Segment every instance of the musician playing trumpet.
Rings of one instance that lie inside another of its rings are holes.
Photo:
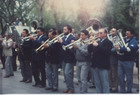
[[[32,82],[32,78],[31,67],[31,62],[30,64],[31,60],[31,53],[32,41],[31,40],[23,39],[22,38],[22,43],[18,44],[18,48],[20,48],[19,51],[19,56],[21,68],[21,72],[23,79],[19,82],[24,82],[28,83]],[[22,33],[22,37],[24,38],[28,36],[29,33],[27,29],[23,29]]]
[[[89,69],[89,65],[90,65],[88,61],[89,61],[88,51],[87,46],[88,48],[88,42],[85,42],[89,40],[89,38],[88,40],[89,34],[87,30],[82,30],[80,35],[81,41],[79,43],[81,44],[74,44],[73,46],[76,50],[76,55],[75,55],[77,63],[76,61],[76,71],[78,80],[80,93],[87,93],[88,89],[88,85],[87,78]]]
[[[32,37],[29,38],[31,39],[33,44],[32,47],[32,60],[31,58],[32,66],[32,72],[34,77],[35,83],[33,86],[38,86],[42,88],[46,87],[46,81],[45,66],[45,53],[43,49],[43,51],[39,51],[38,53],[35,52],[35,48],[36,49],[43,43],[41,42],[45,42],[47,38],[46,37],[44,34],[45,30],[41,27],[39,27],[38,26],[37,31],[38,36],[36,38]],[[39,76],[40,75],[41,72],[41,81]]]
[[[89,49],[91,53],[90,55],[92,56],[91,59],[92,64],[91,66],[93,69],[94,80],[97,92],[98,93],[107,93],[111,92],[109,90],[109,81],[108,76],[110,64],[109,59],[112,46],[112,42],[108,40],[107,36],[107,32],[105,28],[101,28],[100,30],[99,28],[99,39],[100,37],[101,41],[96,41],[92,44],[90,45],[90,49]]]
[[[63,67],[62,65],[64,72],[64,76],[66,83],[66,85],[68,89],[65,91],[63,92],[66,93],[74,93],[74,85],[73,81],[74,75],[74,64],[75,60],[74,51],[73,53],[70,49],[66,49],[66,51],[62,51],[62,57],[64,62],[63,63]],[[75,37],[71,34],[72,28],[70,25],[65,25],[63,28],[64,37],[62,39],[58,39],[58,43],[59,42],[63,45],[65,46],[71,43],[72,40],[75,40]]]
[[[54,43],[53,41],[52,44],[47,43],[47,44],[44,45],[44,48],[46,48],[45,59],[46,74],[46,75],[48,82],[48,86],[44,89],[48,90],[57,91],[58,89],[58,68],[60,56],[60,52],[61,44],[58,42]],[[56,31],[52,30],[50,30],[48,34],[49,40],[50,38],[49,42],[50,41],[56,37],[57,35]]]

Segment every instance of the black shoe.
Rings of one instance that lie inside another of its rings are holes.
[[[45,90],[53,90],[53,88],[46,87]]]
[[[29,80],[25,81],[25,83],[31,83],[32,81],[33,80]]]
[[[114,88],[112,88],[110,92],[115,93],[119,92],[118,91],[118,89]]]
[[[26,82],[28,80],[22,80],[19,82]]]
[[[38,87],[43,88],[47,87],[46,86],[38,85]]]
[[[10,74],[10,76],[14,76],[14,74]]]
[[[3,77],[5,78],[9,78],[11,76],[9,75],[5,76]]]
[[[97,88],[93,85],[88,88]]]
[[[31,85],[35,87],[36,87],[40,85],[40,84],[35,83],[34,85]]]
[[[58,91],[58,89],[54,88],[56,89],[52,89],[52,91]]]

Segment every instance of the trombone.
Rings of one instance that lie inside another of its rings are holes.
[[[41,46],[36,49],[35,50],[35,51],[37,54],[40,49],[42,50],[45,48],[43,46],[51,39],[49,39],[45,41]]]
[[[46,40],[41,46],[36,49],[35,50],[35,51],[37,54],[39,50],[43,50],[44,49],[44,45],[47,43],[50,45],[54,43],[56,43],[58,38],[63,36],[65,34],[63,33],[62,33],[50,41],[49,40],[51,39]]]

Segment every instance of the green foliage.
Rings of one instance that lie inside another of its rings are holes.
[[[83,29],[89,19],[93,18],[97,18],[102,22],[103,26],[111,28],[114,27],[118,29],[123,29],[124,31],[129,28],[134,29],[137,33],[138,35],[139,24],[138,19],[139,13],[138,15],[139,9],[139,0],[132,0],[136,2],[131,2],[131,0],[100,0],[101,5],[100,3],[98,6],[92,6],[96,0],[95,1],[93,0],[87,0],[90,2],[92,1],[92,4],[89,4],[88,7],[84,7],[87,5],[84,5],[85,1],[83,0],[76,0],[78,1],[71,0],[66,2],[68,3],[65,3],[65,0],[61,0],[61,2],[58,0],[46,0],[45,4],[43,7],[42,17],[43,19],[43,26],[46,30],[47,31],[52,27],[54,27],[62,30],[64,25],[68,24],[70,25],[75,29],[78,34],[79,32],[79,31]],[[40,10],[41,6],[38,6],[37,2],[36,1],[40,2],[44,0],[2,0],[2,2],[0,4],[0,30],[4,31],[4,29],[6,25],[6,23],[13,23],[16,19],[17,18],[21,18],[23,22],[24,22],[28,25],[26,26],[30,26],[30,23],[34,20],[38,20],[36,21],[40,22]],[[68,7],[64,4],[68,4],[72,6],[68,8],[66,8]],[[74,6],[78,6],[79,7],[74,7]],[[101,8],[98,7],[101,6]]]
[[[137,20],[139,20],[135,18],[139,15],[138,12],[138,0],[135,0],[135,5],[133,1],[132,3],[131,0],[116,0],[113,2],[111,2],[109,7],[108,7],[106,16],[103,19],[105,20],[105,24],[110,28],[114,27],[118,29],[123,29],[123,33],[126,31],[124,30],[131,29],[135,30],[137,34],[139,33],[138,26],[136,23]],[[131,16],[130,12],[132,12],[133,15]],[[133,6],[131,5],[134,4]]]

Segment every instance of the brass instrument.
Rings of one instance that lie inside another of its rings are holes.
[[[119,45],[121,47],[125,47],[126,49],[126,45],[122,35],[122,31],[121,33],[122,30],[120,28],[119,31],[118,29],[116,33],[117,35],[113,37],[112,38],[112,34],[108,34],[107,36],[109,40],[111,40],[114,45],[115,47],[115,45]],[[113,41],[114,38],[116,41]]]
[[[93,37],[93,41],[96,41],[96,40],[94,40],[94,34],[98,32],[99,28],[102,28],[102,25],[99,20],[94,18],[94,19],[89,20],[85,27],[87,31],[88,31],[90,36]],[[81,38],[76,41],[74,43],[71,43],[65,46],[62,46],[63,49],[66,50],[66,48],[71,49],[73,47],[72,45],[77,44],[77,45],[83,42],[81,41]],[[90,44],[91,42],[90,41],[91,39],[88,40],[87,42],[90,42],[90,43],[87,43]],[[84,42],[85,43],[85,42]],[[93,43],[93,42],[92,43]]]
[[[51,39],[46,40],[42,45],[35,50],[36,54],[39,50],[43,50],[44,49],[44,45],[47,43],[50,45],[56,43],[58,38],[63,36],[65,34],[63,33],[62,33],[50,41],[49,40]]]
[[[126,48],[127,47],[122,35],[122,31],[121,33],[122,30],[120,28],[117,32],[118,36],[119,37],[121,42],[120,41],[121,47],[125,47]]]
[[[79,39],[74,42],[69,44],[65,46],[62,46],[63,49],[66,50],[66,48],[71,49],[73,46],[72,45],[80,43],[81,39],[80,37]]]
[[[98,38],[94,38],[96,39],[90,39],[86,41],[85,42],[85,43],[90,44],[94,43],[95,42],[100,41],[100,39]],[[91,42],[91,40],[92,40],[92,41]]]
[[[35,51],[37,54],[40,49],[42,50],[45,48],[43,46],[47,43],[49,43],[47,42],[51,39],[49,39],[45,41],[41,46],[36,49],[35,50]]]
[[[34,37],[38,36],[38,34],[34,34],[26,37],[24,37],[20,40],[31,40],[28,38],[32,37]]]

